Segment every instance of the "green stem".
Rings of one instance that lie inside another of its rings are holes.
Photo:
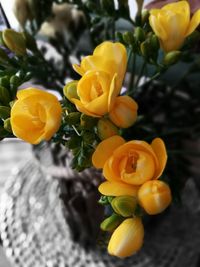
[[[135,75],[135,68],[136,58],[136,54],[132,52],[134,51],[131,49],[131,55],[133,55],[133,62],[131,70],[131,75],[129,83],[129,85],[128,89],[127,94],[133,90],[130,89],[132,89],[134,85]]]

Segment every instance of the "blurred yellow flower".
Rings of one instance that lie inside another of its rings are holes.
[[[127,128],[131,126],[136,121],[137,117],[137,112],[138,106],[137,104],[131,97],[127,96],[120,96],[115,99],[114,104],[112,109],[109,113],[109,117],[114,124],[119,127],[123,128]]]
[[[93,165],[97,168],[103,168],[103,174],[108,181],[101,184],[99,190],[103,195],[114,196],[115,191],[117,194],[115,195],[131,195],[131,192],[137,192],[138,187],[144,183],[149,180],[158,179],[161,175],[165,167],[167,159],[167,155],[165,145],[161,138],[155,138],[151,144],[144,141],[135,140],[127,142],[120,136],[113,136],[101,142],[97,147],[93,154],[92,159]],[[116,188],[114,189],[112,188],[112,184]]]
[[[200,22],[200,10],[196,11],[190,20],[190,7],[187,1],[178,1],[180,2],[171,3],[166,5],[160,9],[154,9],[150,10],[150,19],[149,17],[150,24],[155,34],[159,37],[162,48],[166,52],[177,50],[183,45],[185,38],[189,35],[196,29]]]
[[[152,215],[160,213],[166,209],[168,207],[172,200],[171,191],[168,185],[162,181],[158,180],[153,180],[155,181],[149,181],[143,184],[140,188],[138,192],[138,197],[140,205],[141,205],[148,214]]]
[[[48,140],[56,133],[60,126],[61,120],[61,115],[62,109],[60,104],[58,100],[54,95],[39,89],[33,88],[29,88],[22,90],[18,91],[17,95],[17,99],[12,107],[11,112],[11,123],[13,134],[17,137],[29,143],[33,144],[37,144],[44,140]]]
[[[114,104],[115,99],[120,93],[126,69],[127,63],[127,55],[125,47],[122,44],[109,42],[106,41],[95,48],[93,55],[85,57],[81,62],[81,65],[79,66],[75,64],[73,67],[82,77],[78,83],[77,92],[80,99],[71,99],[74,103],[79,111],[84,113],[89,116],[100,117],[108,113],[112,108]]]
[[[124,258],[130,256],[138,251],[143,246],[144,230],[143,225],[141,219],[137,217],[133,218],[130,218],[123,221],[115,230],[112,235],[108,245],[108,253],[115,256],[122,258]]]

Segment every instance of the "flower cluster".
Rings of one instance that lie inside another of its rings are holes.
[[[108,252],[112,255],[123,258],[132,255],[142,247],[144,236],[144,229],[142,216],[153,215],[161,213],[171,204],[173,191],[170,181],[171,173],[163,179],[168,156],[165,143],[158,135],[162,136],[165,141],[173,136],[172,147],[176,153],[176,148],[181,146],[176,134],[189,129],[198,133],[199,125],[193,125],[195,120],[188,119],[188,111],[184,109],[187,104],[191,110],[190,99],[194,100],[193,116],[199,116],[199,105],[196,101],[196,93],[189,87],[175,95],[176,85],[173,87],[160,81],[152,82],[182,58],[186,63],[190,56],[191,46],[197,41],[195,31],[200,22],[200,9],[191,17],[189,4],[186,0],[168,4],[159,9],[141,12],[143,1],[137,1],[139,8],[139,12],[134,23],[134,30],[123,32],[116,32],[117,40],[99,42],[92,54],[84,57],[80,60],[80,64],[73,64],[73,73],[71,81],[65,85],[66,73],[61,83],[59,71],[57,73],[46,63],[33,38],[27,32],[18,33],[10,29],[3,31],[1,35],[2,49],[0,46],[0,139],[15,136],[25,141],[35,145],[45,141],[51,141],[63,146],[66,151],[71,150],[73,157],[71,166],[79,172],[89,167],[94,167],[101,170],[106,180],[99,185],[99,191],[102,195],[99,202],[107,207],[107,217],[101,224],[101,229],[112,233],[108,246]],[[35,77],[42,80],[46,85],[58,91],[62,97],[60,102],[54,94],[36,88],[18,89],[22,84]],[[121,11],[115,12],[115,7],[107,1],[100,1],[103,7],[109,7],[106,12],[110,17],[114,16],[113,26]],[[199,67],[199,59],[189,67],[189,73]],[[127,3],[121,1],[122,14],[127,14]],[[97,21],[92,13],[94,26],[104,19],[99,16]],[[185,162],[181,165],[173,162],[172,166],[185,166]],[[138,117],[138,106],[143,110]],[[80,76],[79,80],[75,80],[78,72]],[[172,109],[169,115],[168,104]],[[168,135],[164,132],[170,127]],[[176,125],[180,117],[181,123]],[[181,112],[176,112],[181,107]],[[171,100],[175,101],[170,105]]]
[[[144,230],[141,220],[137,213],[140,206],[147,214],[152,215],[160,213],[166,209],[171,202],[171,192],[169,187],[165,182],[158,180],[161,176],[165,167],[167,160],[167,155],[164,142],[159,138],[155,138],[150,145],[144,141],[135,140],[127,142],[121,136],[113,136],[101,142],[97,147],[92,157],[93,165],[97,168],[103,168],[103,174],[107,181],[102,183],[99,187],[100,193],[110,199],[106,204],[112,205],[113,214],[102,223],[102,230],[114,231],[108,246],[108,250],[110,254],[120,257],[128,257],[141,248],[143,242]],[[113,218],[114,213],[119,215]]]
[[[134,123],[137,117],[137,104],[130,96],[119,96],[127,66],[127,55],[125,47],[120,43],[114,43],[106,41],[95,48],[93,55],[85,57],[82,61],[80,66],[75,64],[74,68],[82,77],[75,85],[74,81],[65,87],[65,95],[70,101],[76,105],[77,110],[89,116],[96,117],[108,116],[111,121],[117,126],[123,128],[128,128]],[[70,93],[72,90],[71,85],[75,91],[74,94]]]

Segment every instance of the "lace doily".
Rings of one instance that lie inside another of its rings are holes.
[[[104,267],[124,267],[128,266],[141,267],[198,267],[199,262],[200,242],[200,198],[192,180],[188,180],[183,196],[183,206],[179,207],[175,206],[163,216],[158,225],[156,222],[156,218],[149,222],[146,228],[144,245],[142,250],[137,254],[125,260],[120,260],[110,256],[98,246],[93,250],[87,251],[71,240],[69,228],[63,214],[63,204],[59,196],[59,184],[57,180],[49,176],[47,177],[35,161],[32,161],[27,163],[12,175],[8,181],[1,199],[0,206],[0,229],[2,241],[7,255],[15,267]]]

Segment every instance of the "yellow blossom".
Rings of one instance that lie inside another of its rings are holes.
[[[115,99],[120,93],[126,69],[127,63],[127,55],[125,47],[121,43],[104,42],[95,48],[93,55],[85,57],[81,62],[81,66],[75,65],[73,67],[82,77],[78,83],[77,92],[79,99],[75,98],[71,100],[76,106],[79,111],[87,115],[95,117],[100,117],[108,113],[112,108],[114,104]]]
[[[115,230],[112,235],[108,245],[108,253],[115,256],[122,258],[124,258],[130,256],[138,251],[143,246],[144,230],[143,225],[141,219],[137,217],[133,218],[130,218],[123,221]]]
[[[161,175],[165,167],[167,159],[167,155],[164,142],[159,138],[155,138],[150,145],[144,141],[134,140],[127,142],[120,136],[113,136],[101,142],[97,147],[93,154],[92,159],[93,165],[97,168],[103,168],[103,174],[108,181],[101,184],[99,190],[102,194],[110,196],[129,195],[134,195],[134,192],[137,192],[139,186],[149,180],[158,179]]]
[[[148,214],[152,215],[160,213],[166,209],[168,207],[172,200],[171,191],[169,187],[165,182],[157,180],[153,180],[155,181],[149,181],[143,184],[140,188],[138,192],[138,197],[140,205],[141,205]]]
[[[171,3],[166,5],[160,9],[154,9],[150,10],[150,16],[149,20],[152,28],[156,35],[159,37],[162,48],[166,52],[177,50],[183,45],[185,38],[191,34],[198,26],[200,22],[200,10],[196,11],[190,20],[190,7],[187,1],[178,1],[180,2]]]
[[[12,107],[11,112],[11,123],[13,134],[17,137],[29,143],[33,144],[37,144],[44,140],[49,140],[56,132],[59,129],[61,121],[61,115],[62,109],[60,104],[58,100],[54,95],[39,89],[33,88],[30,88],[18,91],[17,95],[17,99]]]

